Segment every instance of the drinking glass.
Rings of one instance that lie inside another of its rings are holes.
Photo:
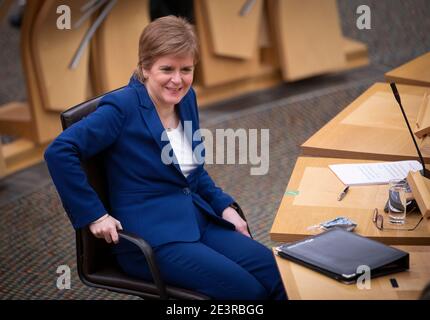
[[[389,222],[395,224],[404,224],[406,216],[406,204],[407,182],[405,179],[400,180],[401,179],[389,180],[388,203],[388,212]]]

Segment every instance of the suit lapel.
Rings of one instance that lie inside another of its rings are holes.
[[[162,160],[162,154],[163,150],[170,150],[169,144],[169,140],[167,134],[164,129],[155,107],[146,90],[145,86],[141,83],[133,76],[130,81],[129,85],[135,89],[138,96],[141,107],[141,110],[144,122],[145,122],[153,138],[159,147],[160,149],[160,160]],[[180,167],[179,167],[177,158],[173,150],[173,161],[172,165],[182,174]]]
[[[136,79],[132,77],[129,84],[135,89],[138,95],[140,104],[142,105],[143,118],[153,138],[156,142],[162,152],[164,148],[168,148],[169,140],[154,105],[147,92],[145,86]],[[193,128],[193,119],[186,102],[185,102],[183,98],[177,106],[181,123],[185,134],[185,138],[191,142],[193,151],[198,143],[192,139],[195,128]],[[173,161],[172,165],[183,175],[178,163],[177,158],[173,150]]]
[[[163,150],[167,151],[172,150],[173,156],[173,162],[171,163],[182,175],[182,172],[179,166],[177,158],[172,147],[168,145],[170,142],[167,133],[162,125],[161,121],[155,108],[156,107],[152,108],[143,110],[143,117],[146,124],[153,138],[156,142],[160,148],[160,158],[162,161],[162,157],[161,157]]]

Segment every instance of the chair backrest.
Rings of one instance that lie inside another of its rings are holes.
[[[76,236],[77,262],[78,272],[80,277],[85,283],[83,276],[90,274],[104,266],[109,265],[117,265],[113,262],[113,258],[109,246],[104,240],[95,238],[90,232],[88,228],[77,229]],[[106,178],[102,164],[103,152],[88,160],[82,163],[83,168],[86,173],[89,183],[97,193],[107,210],[109,210],[109,205]],[[88,101],[82,103],[66,111],[61,114],[61,121],[63,129],[66,129],[90,114],[96,109],[103,96],[99,96]],[[120,88],[114,91],[123,89]]]

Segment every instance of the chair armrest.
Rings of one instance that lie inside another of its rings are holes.
[[[131,242],[137,246],[141,250],[145,257],[147,262],[154,282],[156,286],[159,291],[160,299],[168,299],[168,297],[165,285],[160,275],[159,269],[155,260],[155,257],[151,246],[143,239],[137,236],[127,232],[120,230],[118,230],[119,237]]]

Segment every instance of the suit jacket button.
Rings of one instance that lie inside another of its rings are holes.
[[[186,195],[190,195],[191,193],[190,189],[186,187],[186,188],[183,189],[183,193]]]

